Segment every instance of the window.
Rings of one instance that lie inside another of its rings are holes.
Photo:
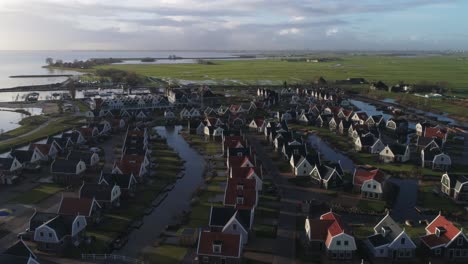
[[[214,245],[213,248],[214,253],[221,253],[221,246],[219,245]]]
[[[367,187],[370,188],[371,188],[371,184],[368,184]]]
[[[209,261],[209,257],[208,256],[204,256],[203,258],[203,262],[206,263],[210,262]]]
[[[44,233],[42,232],[40,232],[40,236],[43,237],[44,235]]]
[[[78,220],[77,224],[77,227],[80,227],[80,222]]]
[[[349,242],[346,240],[345,242],[344,240],[344,245],[347,246],[348,246]]]
[[[457,245],[459,246],[463,245],[463,238],[461,235],[457,240]]]
[[[341,245],[341,241],[339,240],[335,243],[339,246]]]
[[[441,250],[439,247],[437,250],[436,248],[434,252],[435,254],[436,255],[440,255],[441,254]]]
[[[376,189],[376,185],[373,185],[373,189]]]
[[[52,233],[48,233],[49,238],[52,238]]]
[[[405,240],[407,239],[403,238],[401,240],[401,244],[404,245],[406,241]]]
[[[380,249],[380,254],[383,254],[384,253],[384,249]]]
[[[237,230],[237,224],[233,224],[233,230]]]

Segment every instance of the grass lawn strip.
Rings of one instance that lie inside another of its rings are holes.
[[[187,254],[188,250],[187,248],[170,245],[163,245],[156,248],[151,247],[143,249],[143,260],[148,263],[167,264],[180,264],[183,259],[186,254]]]
[[[49,197],[63,190],[64,190],[64,188],[58,185],[54,184],[43,184],[27,192],[22,193],[16,197],[12,199],[11,203],[12,202],[23,204],[36,204]]]

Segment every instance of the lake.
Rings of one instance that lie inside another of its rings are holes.
[[[46,58],[50,57],[56,59],[60,59],[64,61],[83,60],[94,58],[142,58],[146,57],[159,58],[166,58],[172,55],[185,58],[198,58],[202,57],[217,58],[221,58],[230,57],[234,58],[239,55],[252,54],[248,52],[207,51],[0,51],[0,89],[5,88],[9,88],[19,86],[51,84],[65,81],[67,77],[38,78],[9,78],[9,76],[16,75],[37,75],[60,74],[77,74],[77,72],[72,71],[52,70],[41,67],[45,65]],[[154,63],[190,63],[194,60],[161,60]],[[139,63],[139,61],[130,61],[126,63]]]
[[[4,111],[7,110],[15,110],[12,108],[0,108],[0,132],[6,132],[14,129],[19,127],[19,121],[21,121],[24,117],[28,117],[29,116],[22,113],[21,113],[10,111]],[[38,115],[42,114],[42,109],[40,108],[21,108],[31,113],[31,115]]]

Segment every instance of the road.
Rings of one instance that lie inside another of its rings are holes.
[[[10,143],[15,140],[29,136],[35,133],[49,125],[50,123],[59,119],[60,118],[54,118],[47,121],[34,129],[23,134],[18,136],[7,139],[0,141],[1,144],[6,144]]]
[[[284,263],[295,263],[296,224],[297,204],[293,202],[295,197],[292,197],[290,189],[280,187],[281,201],[280,200],[281,206],[278,222],[277,237],[275,241],[274,252],[276,254],[273,263],[283,264]],[[261,161],[262,165],[268,172],[274,183],[279,186],[285,186],[289,185],[288,181],[280,175],[278,168],[273,162],[266,152],[264,146],[262,146],[257,138],[249,135],[248,138],[250,145],[256,150],[257,158]]]

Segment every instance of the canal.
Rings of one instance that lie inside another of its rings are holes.
[[[143,248],[152,244],[165,229],[166,226],[174,222],[181,213],[190,209],[190,203],[192,195],[203,182],[203,175],[205,168],[205,159],[193,149],[190,146],[179,133],[182,128],[180,125],[175,127],[154,127],[155,130],[161,137],[166,138],[169,146],[174,149],[185,162],[184,168],[186,176],[178,180],[174,188],[169,192],[167,197],[158,207],[154,209],[152,213],[143,219],[143,225],[138,229],[133,230],[129,235],[128,243],[121,249],[116,252],[119,255],[137,258]]]
[[[411,179],[406,179],[390,178],[389,182],[399,187],[399,192],[395,200],[391,213],[392,217],[397,221],[402,223],[408,219],[415,221],[431,218],[430,216],[420,214],[414,209],[417,204],[418,186],[417,180]],[[353,173],[356,165],[348,156],[336,150],[318,136],[314,134],[310,134],[308,137],[308,142],[316,151],[320,153],[325,160],[336,162],[340,161],[341,164],[344,170]],[[352,218],[356,220],[360,217],[352,214]]]
[[[331,147],[328,143],[323,141],[320,137],[314,134],[309,134],[308,139],[309,145],[313,147],[322,157],[329,161],[336,162],[340,162],[343,169],[344,170],[350,173],[354,173],[355,165],[353,161],[347,156],[338,151]]]

